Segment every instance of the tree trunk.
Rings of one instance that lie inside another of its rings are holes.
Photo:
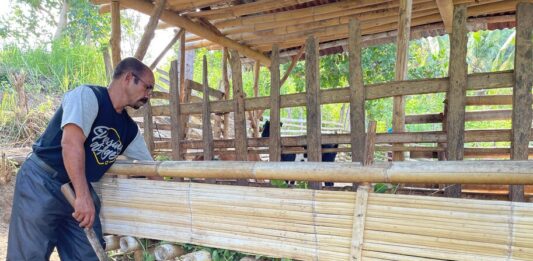
[[[67,15],[70,7],[68,1],[69,0],[62,0],[61,3],[61,8],[59,16],[59,20],[57,24],[56,30],[53,37],[53,40],[60,38],[63,32],[66,27],[68,21],[68,17]]]

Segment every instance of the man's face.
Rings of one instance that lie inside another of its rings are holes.
[[[138,109],[142,106],[147,103],[153,91],[154,82],[154,77],[152,71],[146,71],[140,75],[136,74],[137,73],[130,72],[132,81],[128,89],[130,96],[131,100],[130,106],[134,108],[134,109]]]

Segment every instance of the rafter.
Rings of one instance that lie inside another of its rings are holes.
[[[451,33],[452,31],[453,11],[454,6],[452,0],[436,0],[436,3],[438,7],[440,13],[447,33]]]

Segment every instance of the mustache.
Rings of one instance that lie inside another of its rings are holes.
[[[142,98],[138,101],[144,102],[142,103],[147,103],[148,102],[148,98],[144,97],[146,98]]]

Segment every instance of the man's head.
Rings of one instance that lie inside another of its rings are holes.
[[[117,65],[113,74],[113,82],[118,82],[122,86],[127,103],[127,105],[137,109],[147,103],[152,92],[155,80],[154,81],[154,76],[150,68],[137,59],[132,57],[124,59]]]

